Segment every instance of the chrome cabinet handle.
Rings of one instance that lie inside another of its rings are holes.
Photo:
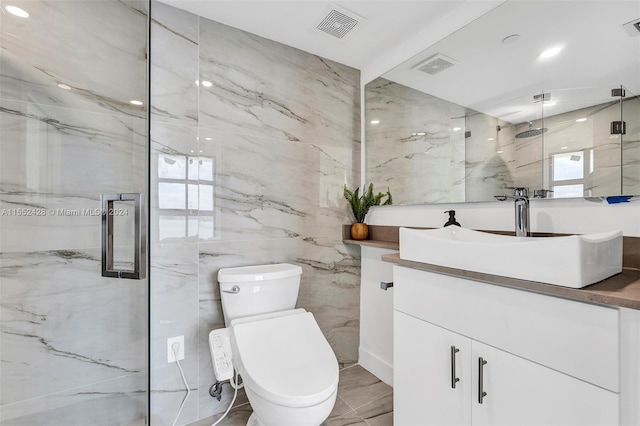
[[[456,362],[455,364],[456,357],[456,353],[460,352],[459,351],[456,347],[452,345],[451,348],[451,388],[454,389],[456,388],[456,383],[460,381],[460,379],[456,377]]]
[[[394,286],[394,283],[392,282],[380,282],[380,287],[381,289],[386,291],[389,287],[390,288]]]
[[[235,285],[229,290],[222,290],[222,292],[234,294],[236,294],[240,292],[240,290],[239,286]]]
[[[144,207],[144,199],[142,193],[123,193],[121,194],[101,194],[101,201],[102,229],[102,276],[106,277],[136,279],[144,279],[146,275],[147,250],[146,245],[146,217]],[[113,254],[114,248],[114,223],[113,203],[116,201],[132,201],[134,205],[134,270],[118,270],[114,269],[114,258]]]
[[[479,373],[478,384],[478,402],[479,404],[483,404],[483,398],[487,396],[487,392],[484,392],[483,385],[483,366],[487,364],[488,362],[481,357],[479,357],[478,362],[478,369]]]

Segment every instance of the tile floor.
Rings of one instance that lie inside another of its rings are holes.
[[[392,388],[367,371],[359,365],[354,365],[340,371],[340,377],[337,400],[330,417],[324,422],[322,426],[392,426],[393,409]],[[218,426],[245,426],[252,411],[248,402],[233,408],[225,420],[221,422]],[[190,426],[210,426],[219,416],[214,416],[191,424]]]

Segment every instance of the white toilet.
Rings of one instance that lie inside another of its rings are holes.
[[[288,264],[273,264],[222,269],[218,273],[225,324],[230,329],[234,366],[241,376],[253,413],[247,424],[251,426],[319,426],[329,415],[335,404],[339,377],[338,364],[334,353],[318,326],[312,314],[302,309],[295,309],[302,270],[299,266]]]

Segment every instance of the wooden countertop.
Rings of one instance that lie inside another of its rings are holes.
[[[580,301],[640,310],[640,270],[633,268],[624,268],[621,273],[600,282],[581,289],[577,289],[518,279],[452,268],[400,259],[399,254],[395,253],[382,256],[382,260],[402,266],[474,280],[497,285]]]

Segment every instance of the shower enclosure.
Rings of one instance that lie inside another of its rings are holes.
[[[1,0],[0,19],[0,425],[139,425],[148,424],[148,285],[146,277],[146,226],[149,172],[148,65],[149,4],[147,0],[55,0]]]

